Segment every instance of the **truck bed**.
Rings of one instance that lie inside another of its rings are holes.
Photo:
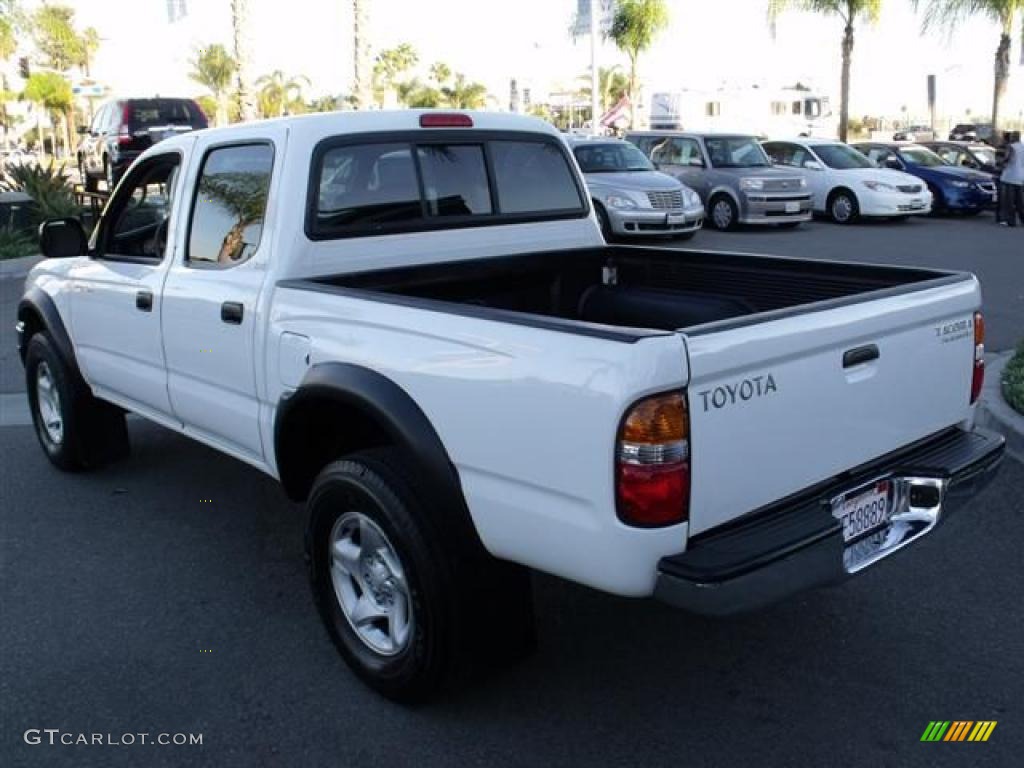
[[[562,250],[284,281],[291,286],[348,293],[373,292],[374,299],[424,307],[437,303],[438,310],[632,341],[654,334],[683,330],[693,335],[904,292],[929,288],[967,278],[966,274],[933,270],[713,252],[610,245],[603,248]]]

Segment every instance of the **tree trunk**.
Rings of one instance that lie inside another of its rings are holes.
[[[368,32],[368,8],[370,0],[352,0],[353,12],[353,35],[354,73],[353,92],[356,109],[368,109],[372,101],[371,84],[371,67],[369,59]]]
[[[231,7],[233,31],[234,56],[237,63],[236,80],[243,122],[256,119],[256,109],[254,100],[250,67],[250,51],[248,5],[248,0],[231,0]]]
[[[219,91],[215,94],[216,104],[215,125],[222,126],[229,124],[228,115],[227,94],[223,91]]]
[[[636,107],[638,98],[637,89],[637,65],[638,53],[632,53],[630,56],[630,77],[629,81],[630,103],[630,129],[636,129]]]
[[[1005,28],[995,55],[994,70],[994,84],[992,114],[993,137],[998,137],[999,117],[1001,102],[1005,94],[1009,77],[1011,37]]]
[[[232,227],[226,235],[222,243],[218,256],[218,263],[225,264],[230,264],[240,259],[244,245],[244,232],[249,222],[242,220],[238,220]]]
[[[849,115],[850,87],[851,62],[854,43],[853,18],[845,26],[842,45],[840,104],[839,141],[847,142]]]

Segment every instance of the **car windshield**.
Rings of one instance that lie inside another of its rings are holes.
[[[705,139],[705,144],[713,167],[722,168],[733,168],[766,167],[770,166],[770,161],[758,141],[752,137],[716,137]]]
[[[574,147],[574,154],[583,172],[589,173],[637,172],[655,170],[646,156],[637,148],[630,144],[608,143]]]
[[[935,153],[923,147],[913,146],[915,147],[903,147],[899,149],[899,153],[904,161],[913,164],[926,167],[933,167],[947,165],[949,164]]]
[[[996,165],[996,154],[994,149],[989,147],[971,147],[970,152],[973,156],[983,164],[992,165]]]
[[[846,144],[820,144],[811,147],[824,164],[830,168],[840,170],[867,168],[874,168],[874,163],[861,153]]]

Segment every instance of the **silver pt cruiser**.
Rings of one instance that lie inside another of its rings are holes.
[[[682,239],[689,239],[703,225],[704,209],[698,194],[671,176],[658,172],[646,156],[630,143],[617,139],[603,138],[567,137],[567,141],[583,172],[605,239],[621,236],[669,235]]]

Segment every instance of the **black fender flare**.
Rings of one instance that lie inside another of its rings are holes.
[[[24,323],[26,330],[29,325],[36,324],[49,333],[62,357],[75,377],[84,382],[79,368],[72,343],[59,311],[52,298],[37,285],[28,289],[18,305],[17,316],[19,323]],[[28,334],[23,331],[18,338],[19,354],[24,364],[27,348]]]
[[[275,456],[279,478],[289,498],[300,501],[307,496],[312,480],[309,470],[285,455],[300,437],[292,431],[302,426],[302,420],[291,418],[310,402],[327,400],[358,411],[370,420],[386,434],[390,443],[404,450],[415,463],[415,470],[429,496],[429,506],[444,516],[439,523],[456,526],[461,539],[483,548],[468,509],[457,471],[431,422],[409,394],[392,380],[377,372],[359,365],[337,362],[326,362],[311,366],[295,392],[281,399],[276,413],[274,429]]]

